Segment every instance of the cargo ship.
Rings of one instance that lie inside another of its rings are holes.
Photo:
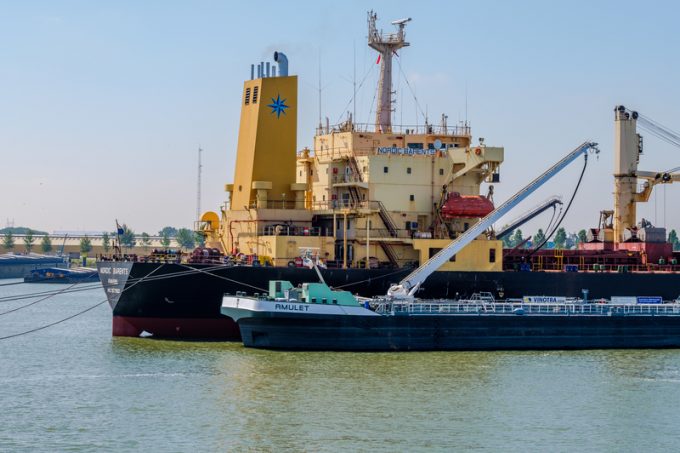
[[[205,247],[186,255],[154,253],[147,257],[121,256],[102,257],[97,266],[113,313],[112,335],[135,336],[146,333],[161,337],[235,339],[239,337],[238,325],[220,312],[223,293],[266,293],[269,280],[284,280],[296,285],[315,279],[316,272],[303,264],[308,260],[317,263],[327,284],[369,297],[382,294],[456,238],[465,233],[494,209],[493,185],[500,183],[500,169],[506,153],[503,147],[489,146],[481,137],[475,145],[469,123],[450,125],[444,113],[439,124],[393,125],[392,63],[407,45],[405,29],[409,20],[395,21],[393,31],[385,33],[377,28],[377,15],[368,14],[368,45],[378,53],[380,70],[374,123],[358,124],[350,113],[340,125],[318,124],[312,149],[297,149],[297,77],[289,74],[289,59],[281,52],[274,53],[274,61],[250,65],[250,78],[243,83],[234,179],[225,186],[227,200],[218,212],[205,212],[194,227],[205,239]],[[504,249],[501,238],[507,231],[488,229],[435,271],[420,288],[419,298],[468,298],[474,293],[489,292],[499,299],[522,297],[525,293],[579,297],[587,290],[592,298],[635,295],[673,299],[680,294],[679,255],[665,239],[665,230],[637,220],[635,205],[648,199],[654,186],[679,180],[677,173],[637,171],[643,141],[637,132],[638,114],[624,107],[615,108],[615,207],[601,212],[599,227],[588,230],[588,238],[574,250]],[[512,224],[515,228],[533,216],[528,214]],[[641,178],[646,183],[639,191],[637,185]]]

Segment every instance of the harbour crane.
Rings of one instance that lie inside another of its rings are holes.
[[[586,141],[559,161],[523,188],[504,203],[486,216],[437,253],[398,283],[389,288],[387,296],[394,299],[412,299],[423,282],[434,272],[496,222],[545,183],[580,156],[584,156],[587,163],[588,151],[599,153],[597,143]]]

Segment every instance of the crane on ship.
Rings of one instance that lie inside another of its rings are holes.
[[[665,142],[680,149],[680,134],[677,133],[655,121],[650,118],[621,106],[627,112],[636,120],[639,127]],[[652,191],[653,186],[660,184],[666,184],[680,181],[680,167],[676,167],[662,172],[642,171],[636,172],[638,178],[646,180],[642,191],[637,198],[641,201],[648,201]],[[640,154],[642,151],[642,138],[640,138]]]
[[[614,171],[615,183],[614,236],[617,243],[625,240],[624,231],[629,230],[634,230],[636,225],[636,204],[640,202],[646,202],[650,199],[654,186],[661,184],[668,184],[680,181],[680,168],[675,168],[665,171],[638,171],[640,156],[643,152],[643,137],[637,133],[637,126],[654,136],[671,145],[680,148],[680,134],[648,117],[620,105],[615,107],[615,166]],[[644,180],[641,190],[637,190],[638,179]]]
[[[495,209],[420,266],[397,284],[390,287],[386,296],[395,299],[412,299],[424,281],[452,257],[458,253],[465,247],[545,183],[579,157],[584,156],[587,164],[588,151],[599,153],[596,143],[587,141],[576,148],[514,195],[499,207]]]
[[[498,239],[501,239],[511,234],[515,230],[524,224],[528,222],[550,208],[556,209],[558,205],[562,206],[563,204],[561,197],[555,195],[547,199],[538,205],[526,212],[516,219],[511,222],[494,236]]]

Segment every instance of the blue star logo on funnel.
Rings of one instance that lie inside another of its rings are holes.
[[[266,105],[272,109],[272,114],[276,113],[278,119],[282,112],[285,116],[286,112],[285,110],[291,106],[285,105],[286,99],[281,99],[279,94],[276,99],[271,98],[273,104]]]

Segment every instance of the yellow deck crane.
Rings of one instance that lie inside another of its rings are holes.
[[[680,167],[661,172],[639,171],[638,167],[640,156],[643,151],[643,137],[637,133],[637,125],[659,139],[680,148],[680,135],[655,121],[619,104],[615,109],[615,166],[614,170],[615,186],[614,235],[615,242],[624,242],[626,230],[633,229],[636,225],[636,203],[641,202],[648,202],[653,189],[658,184],[669,184],[680,180]],[[641,191],[637,190],[638,179],[645,180]]]

